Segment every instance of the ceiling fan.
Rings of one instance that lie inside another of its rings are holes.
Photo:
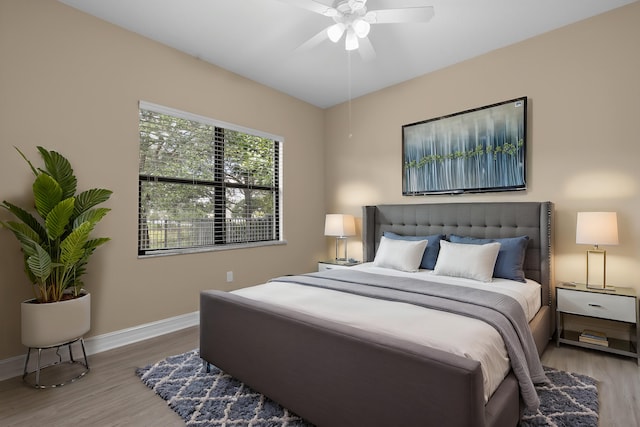
[[[434,15],[434,8],[430,6],[421,6],[387,9],[367,10],[366,0],[336,0],[332,7],[315,0],[280,0],[284,2],[333,19],[334,23],[324,29],[300,46],[297,50],[307,50],[328,39],[337,44],[345,34],[345,47],[346,51],[358,50],[363,59],[368,60],[375,58],[376,53],[368,37],[371,25],[378,24],[409,23],[428,22]]]

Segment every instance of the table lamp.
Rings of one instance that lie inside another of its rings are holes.
[[[586,285],[590,288],[598,288],[602,289],[606,288],[606,250],[599,248],[599,245],[618,245],[618,237],[617,216],[616,212],[577,212],[576,239],[576,244],[588,244],[593,245],[593,249],[587,250],[586,275]],[[590,271],[590,258],[595,258],[602,257],[602,279],[600,284],[598,272]]]
[[[336,238],[335,260],[346,262],[347,260],[347,236],[355,236],[355,220],[352,215],[340,214],[327,214],[325,221],[325,236],[335,236]],[[338,257],[338,250],[340,241],[343,241],[344,251],[344,257]]]

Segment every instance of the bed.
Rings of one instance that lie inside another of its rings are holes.
[[[200,354],[204,361],[213,364],[318,426],[436,425],[441,426],[517,426],[525,404],[521,393],[522,379],[510,367],[487,388],[487,370],[483,363],[450,350],[411,340],[402,333],[361,327],[353,317],[340,321],[317,312],[289,307],[284,303],[294,293],[297,277],[279,279],[259,286],[233,292],[203,291],[200,298]],[[525,283],[538,284],[537,309],[526,315],[535,352],[540,355],[549,341],[553,329],[550,305],[552,222],[553,205],[549,202],[508,202],[504,203],[465,203],[363,206],[363,275],[376,275],[376,254],[389,248],[389,236],[402,236],[397,240],[410,241],[412,236],[442,235],[465,239],[497,239],[526,238],[522,268]],[[334,289],[320,289],[319,292],[334,292],[332,308],[339,316],[354,316],[347,301],[364,296],[344,294],[336,299]],[[261,287],[282,301],[264,301],[252,294]],[[405,304],[401,301],[379,301],[375,296],[369,311],[375,313],[379,304]],[[352,268],[344,272],[326,272],[338,276],[362,274]],[[315,272],[304,280],[331,280]],[[424,323],[442,324],[441,319]],[[443,248],[458,246],[440,243]],[[391,312],[384,307],[379,312]]]

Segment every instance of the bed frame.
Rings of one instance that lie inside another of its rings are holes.
[[[425,425],[481,427],[486,426],[516,426],[523,412],[517,382],[512,372],[507,376],[485,405],[483,394],[483,380],[479,362],[394,338],[381,336],[220,291],[202,291],[200,299],[200,354],[204,361],[213,364],[318,426],[385,426],[394,425],[421,426]],[[552,204],[548,202],[514,202],[510,203],[464,203],[364,206],[363,211],[364,261],[372,261],[384,230],[406,235],[455,234],[487,238],[510,237],[528,235],[530,239],[525,260],[525,275],[542,284],[542,308],[530,324],[540,354],[549,342],[552,329],[550,304],[552,223]]]

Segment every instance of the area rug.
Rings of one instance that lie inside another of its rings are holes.
[[[526,411],[521,422],[521,427],[547,426],[560,427],[598,427],[598,394],[596,380],[590,377],[545,367],[545,372],[550,381],[548,385],[535,386],[541,401],[540,408],[536,412]]]
[[[146,385],[167,402],[168,406],[176,412],[185,422],[187,426],[243,426],[266,427],[313,427],[308,422],[213,366],[207,374],[197,349],[183,354],[169,357],[152,365],[137,369],[136,373]],[[596,427],[598,423],[598,397],[595,379],[586,376],[545,368],[547,375],[552,384],[536,387],[540,396],[541,404],[538,411],[525,413],[521,426],[526,427],[542,426],[561,427]]]

